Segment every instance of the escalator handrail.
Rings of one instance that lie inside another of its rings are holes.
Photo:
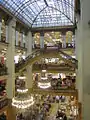
[[[34,54],[36,58],[36,55],[37,57],[39,52],[40,54],[40,50],[37,50],[33,52],[24,59],[26,60],[23,59],[19,62],[16,64],[15,63],[15,68],[19,70],[21,67],[22,69],[22,65],[23,67],[29,60],[33,58]],[[17,68],[17,66],[18,66],[18,67]]]
[[[68,57],[76,62],[78,61],[76,59],[71,57],[71,56],[59,49],[59,52],[66,56],[67,57]]]

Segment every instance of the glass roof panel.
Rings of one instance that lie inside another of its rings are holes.
[[[31,27],[31,26],[34,27],[40,27],[61,26],[73,25],[74,23],[74,0],[0,0],[0,4],[2,4],[2,6],[6,8],[11,12],[17,17],[27,24]]]

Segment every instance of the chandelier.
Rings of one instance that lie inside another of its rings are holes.
[[[38,87],[43,89],[47,89],[47,88],[51,87],[51,83],[49,82],[44,82],[40,81],[42,82],[38,82]]]
[[[35,103],[34,102],[33,96],[30,96],[28,93],[28,89],[25,88],[25,86],[20,86],[19,90],[18,88],[17,91],[17,96],[15,96],[12,100],[12,106],[13,106],[19,109],[24,109],[28,108]],[[19,77],[19,80],[23,80],[25,79],[25,77],[21,77],[23,76]],[[22,82],[23,82],[24,81],[22,81]],[[23,84],[22,83],[22,85],[23,85]]]
[[[38,81],[38,87],[42,89],[46,89],[51,87],[51,83],[45,75],[43,77],[40,78],[42,79]],[[43,72],[45,74],[46,72],[46,70],[42,70],[42,74]]]

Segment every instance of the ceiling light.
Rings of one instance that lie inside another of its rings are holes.
[[[41,77],[41,80],[47,80],[47,77]]]
[[[24,93],[28,92],[28,89],[17,89],[17,92]]]
[[[42,70],[42,72],[46,72],[46,70]]]
[[[20,76],[19,79],[26,79],[26,77],[24,76]]]
[[[34,102],[33,96],[28,95],[28,89],[25,88],[25,86],[21,86],[21,88],[17,89],[17,96],[15,96],[12,100],[12,106],[13,106],[19,109],[24,109],[28,108],[35,103]],[[19,79],[23,79],[23,80],[27,77],[23,76],[20,76]],[[23,81],[22,80],[22,82],[23,82]]]
[[[47,88],[51,87],[51,83],[49,82],[44,83],[46,82],[38,82],[38,87],[43,89],[47,89]]]
[[[34,101],[32,96],[30,97],[29,97],[25,99],[16,97],[12,99],[12,106],[13,106],[20,109],[24,109],[29,107],[34,104]]]

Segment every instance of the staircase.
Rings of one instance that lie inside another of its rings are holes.
[[[47,50],[43,49],[45,50],[38,50],[34,52],[33,52],[29,55],[27,56],[25,60],[23,58],[19,63],[15,64],[15,72],[18,73],[18,72],[21,73],[24,69],[25,71],[25,68],[29,65],[31,65],[41,58],[44,57],[51,57],[49,56],[54,57],[59,57],[61,59],[67,64],[71,67],[76,68],[77,66],[77,60],[73,58],[67,54],[63,52],[62,51],[57,49]]]

